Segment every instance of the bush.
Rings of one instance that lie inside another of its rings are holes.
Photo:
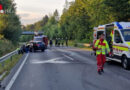
[[[8,53],[14,50],[15,48],[15,46],[9,41],[5,39],[1,40],[0,41],[0,57],[6,54],[7,53]]]

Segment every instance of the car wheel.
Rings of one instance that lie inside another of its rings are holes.
[[[123,56],[122,60],[122,64],[123,68],[127,70],[128,68],[129,70],[129,64],[128,60],[126,56]]]

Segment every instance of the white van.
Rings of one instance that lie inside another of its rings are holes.
[[[107,57],[107,60],[112,60],[122,63],[123,68],[128,69],[130,66],[130,22],[114,22],[110,24],[102,25],[98,26],[95,30],[94,28],[94,41],[98,39],[100,35],[104,33],[107,41],[109,45],[110,49],[113,54],[111,57]]]

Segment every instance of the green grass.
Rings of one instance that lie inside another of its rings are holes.
[[[92,47],[87,47],[82,44],[80,45],[79,46],[78,42],[73,41],[69,41],[68,44],[70,46],[80,48],[86,50],[92,50]]]
[[[9,74],[11,70],[18,62],[22,56],[22,55],[17,54],[17,55],[12,56],[12,61],[10,58],[4,62],[2,63],[4,63],[4,67],[3,67],[1,62],[0,64],[0,75],[4,73],[5,72],[7,73],[3,76],[2,80]]]
[[[75,46],[75,42],[73,41],[68,41],[68,46],[74,47]]]

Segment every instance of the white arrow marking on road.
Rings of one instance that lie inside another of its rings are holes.
[[[41,61],[39,60],[35,60],[31,62],[34,64],[39,64],[52,63],[60,63],[61,64],[70,63],[66,61],[59,61],[63,58],[59,57],[61,58],[56,58],[48,60]]]
[[[63,55],[73,61],[74,59],[69,56],[68,56],[64,54]]]

